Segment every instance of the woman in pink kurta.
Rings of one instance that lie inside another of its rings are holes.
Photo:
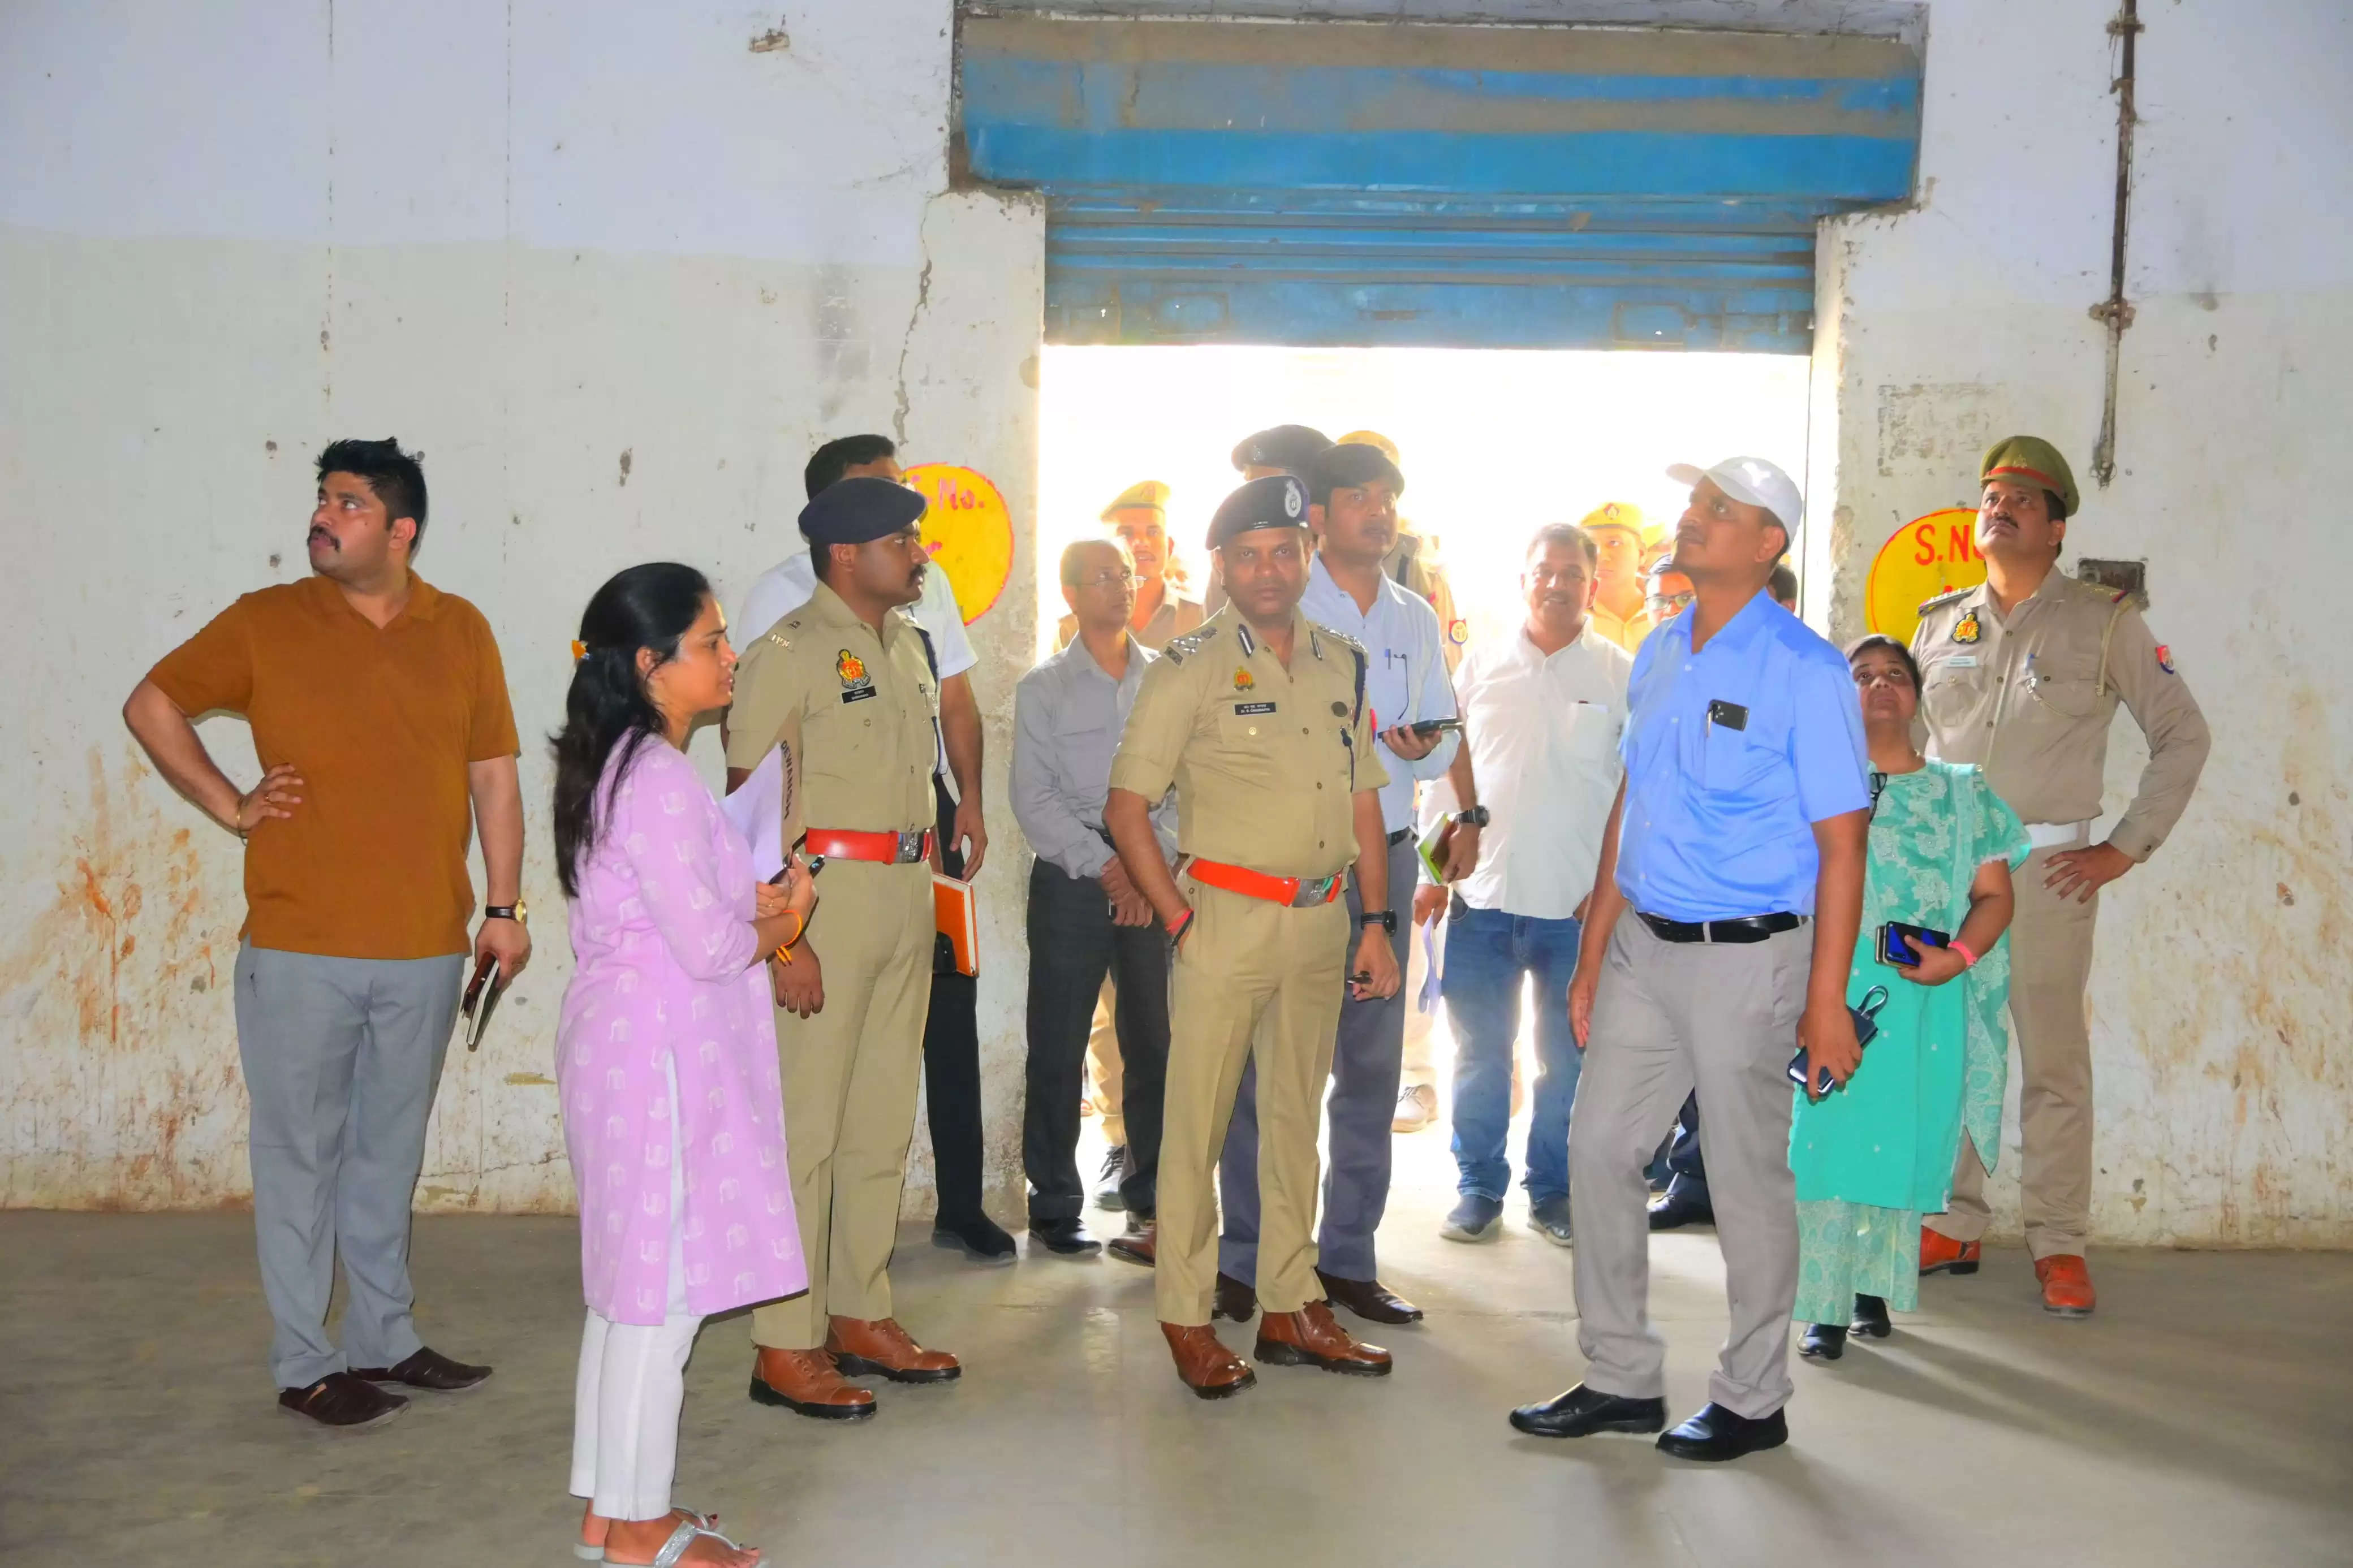
[[[585,616],[565,731],[556,738],[555,837],[576,966],[561,1007],[556,1072],[565,1139],[579,1195],[586,1324],[579,1373],[572,1491],[589,1500],[581,1552],[617,1563],[679,1563],[743,1568],[758,1560],[670,1501],[685,1363],[703,1316],[804,1290],[807,1284],[786,1160],[775,1026],[763,960],[781,944],[797,942],[815,900],[807,870],[796,867],[783,889],[762,884],[748,850],[681,750],[695,718],[730,701],[734,658],[706,581],[691,568],[658,563],[622,573],[597,593]]]

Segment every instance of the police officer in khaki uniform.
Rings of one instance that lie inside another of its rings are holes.
[[[2083,1255],[2088,1234],[2093,1169],[2092,1071],[2084,1004],[2099,889],[2146,859],[2164,841],[2188,803],[2210,748],[2209,727],[2166,647],[2156,642],[2129,595],[2084,584],[2054,569],[2080,494],[2064,458],[2043,439],[2012,436],[1985,454],[1976,542],[1989,567],[1985,584],[1927,602],[1911,647],[1923,674],[1920,712],[1929,730],[1931,756],[1976,765],[2027,825],[2033,853],[2017,876],[2010,1006],[2022,1060],[2023,1219],[2046,1310],[2065,1317],[2087,1316],[2095,1300]],[[1923,1230],[1922,1271],[1976,1272],[1988,1218],[1983,1171],[1968,1139],[1961,1140],[1949,1209]],[[2150,754],[2133,801],[2102,844],[2088,841],[2099,807],[2110,720],[2120,699],[2145,733]]]
[[[888,1275],[915,1105],[934,941],[930,875],[936,852],[932,774],[937,752],[938,684],[923,633],[904,608],[921,596],[926,556],[917,528],[925,503],[918,493],[882,478],[849,478],[820,491],[799,514],[820,577],[812,597],[744,651],[728,733],[729,789],[736,789],[774,747],[784,751],[786,842],[806,832],[805,853],[824,857],[824,910],[786,963],[773,961],[788,1155],[810,1289],[753,1313],[756,1361],[751,1396],[808,1415],[843,1420],[872,1414],[873,1396],[844,1375],[877,1375],[902,1383],[944,1383],[961,1374],[955,1357],[922,1349],[893,1319]]]
[[[1646,618],[1645,584],[1647,575],[1641,564],[1647,541],[1641,509],[1629,502],[1608,501],[1588,513],[1578,525],[1595,542],[1599,557],[1595,601],[1588,613],[1588,624],[1599,634],[1630,653],[1636,650],[1653,623]]]
[[[1255,1352],[1261,1361],[1364,1375],[1387,1374],[1388,1352],[1357,1342],[1337,1324],[1314,1277],[1319,1125],[1345,985],[1356,996],[1393,996],[1400,981],[1391,940],[1386,835],[1377,791],[1386,781],[1365,700],[1366,656],[1359,646],[1297,613],[1309,569],[1308,486],[1282,473],[1245,483],[1219,507],[1208,535],[1233,602],[1147,669],[1113,763],[1104,818],[1130,877],[1176,941],[1158,1198],[1157,1311],[1182,1380],[1204,1399],[1234,1394],[1256,1381],[1249,1365],[1220,1343],[1210,1325],[1218,1235],[1210,1182],[1246,1060],[1256,1055],[1262,1210],[1257,1287],[1264,1312]],[[1173,784],[1177,795],[1181,885],[1163,858],[1148,813]],[[1356,935],[1339,895],[1353,860],[1364,915]]]

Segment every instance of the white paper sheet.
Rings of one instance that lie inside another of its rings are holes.
[[[778,746],[771,749],[742,786],[720,801],[722,812],[750,847],[755,875],[765,879],[774,877],[786,861],[783,841],[783,752]]]

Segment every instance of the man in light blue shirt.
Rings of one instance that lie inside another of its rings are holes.
[[[1765,592],[1803,510],[1797,486],[1771,462],[1737,457],[1708,469],[1670,469],[1694,489],[1675,534],[1674,566],[1694,583],[1695,605],[1647,638],[1634,659],[1621,751],[1627,772],[1606,835],[1568,1013],[1586,1058],[1569,1141],[1579,1346],[1588,1363],[1585,1381],[1553,1400],[1513,1412],[1514,1427],[1550,1437],[1659,1430],[1664,1423],[1663,1342],[1649,1323],[1644,1165],[1679,1105],[1695,1087],[1707,1112],[1699,1128],[1726,1270],[1731,1324],[1705,1407],[1658,1440],[1675,1458],[1725,1461],[1787,1441],[1788,1321],[1797,1287],[1797,1221],[1788,1150],[1793,1094],[1784,1070],[1795,1046],[1841,1085],[1862,1059],[1845,993],[1861,913],[1870,795],[1860,710],[1844,658]]]
[[[1418,865],[1413,836],[1415,781],[1443,776],[1461,742],[1455,731],[1415,732],[1415,723],[1454,719],[1457,713],[1440,623],[1431,605],[1388,577],[1382,563],[1398,538],[1397,500],[1405,480],[1387,454],[1370,445],[1343,444],[1325,448],[1311,464],[1309,520],[1320,546],[1299,608],[1309,620],[1358,642],[1366,652],[1366,700],[1389,781],[1378,793],[1388,839],[1388,886],[1400,900],[1415,886]],[[1344,1000],[1337,1029],[1328,1108],[1330,1129],[1318,1243],[1318,1274],[1330,1300],[1372,1322],[1415,1322],[1423,1313],[1379,1284],[1373,1237],[1385,1211],[1391,1173],[1391,1130],[1398,1091],[1408,999],[1401,989],[1395,996]],[[1255,1282],[1259,1215],[1258,1141],[1254,1076],[1246,1069],[1220,1161],[1221,1209],[1219,1302],[1247,1317]],[[1352,918],[1365,915],[1353,885],[1348,895]]]

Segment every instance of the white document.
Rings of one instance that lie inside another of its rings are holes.
[[[773,746],[742,786],[721,799],[722,813],[749,846],[755,875],[763,879],[773,878],[786,862],[783,838],[783,748]]]

